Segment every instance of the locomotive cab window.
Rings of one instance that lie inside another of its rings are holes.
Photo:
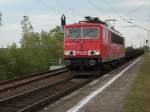
[[[91,38],[91,39],[99,37],[98,36],[98,29],[96,28],[69,28],[67,29],[66,30],[66,36],[69,38],[84,38],[82,39],[87,38]]]
[[[94,28],[84,28],[83,31],[83,38],[97,38],[98,36],[98,29]]]
[[[67,32],[67,37],[72,38],[81,38],[81,29],[79,28],[71,28],[67,29],[67,30],[66,34]]]

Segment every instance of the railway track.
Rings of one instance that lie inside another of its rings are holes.
[[[3,82],[0,83],[0,99],[2,99],[6,97],[12,96],[13,95],[18,94],[22,92],[27,91],[29,90],[37,87],[37,85],[44,85],[52,81],[57,81],[55,80],[60,79],[65,80],[65,76],[67,78],[71,77],[70,76],[66,74],[69,71],[65,68],[60,69],[56,70],[43,73],[37,74],[32,75],[32,76],[19,79],[12,80]]]
[[[37,79],[37,78],[46,76],[47,74],[52,75],[55,73],[60,72],[66,71],[68,69],[64,68],[60,68],[60,69],[49,71],[41,73],[37,73],[30,76],[23,77],[11,80],[1,81],[0,84],[0,89],[4,87],[10,86],[15,84],[16,86],[16,83],[19,83],[22,82],[20,83],[25,82],[32,80]]]
[[[34,74],[30,76],[19,78],[11,80],[1,81],[0,84],[0,91],[2,91],[6,88],[11,87],[15,85],[19,85],[23,83],[27,82],[27,83],[31,81],[38,80],[39,78],[43,78],[49,76],[49,75],[52,76],[58,73],[67,71],[67,69],[66,68],[62,68],[60,69],[54,70],[46,72]]]
[[[106,73],[110,71],[106,71],[102,73],[95,73],[98,74],[92,77],[80,77],[76,75],[75,74],[74,72],[70,72],[70,71],[65,70],[60,72],[57,71],[57,73],[56,72],[52,73],[53,75],[51,75],[49,74],[51,80],[48,81],[48,83],[42,84],[40,87],[38,83],[35,85],[37,86],[32,88],[32,89],[21,92],[18,94],[15,93],[15,94],[8,97],[4,98],[0,100],[0,112],[32,112],[36,111],[41,108],[42,108],[46,105],[51,103],[64,96],[74,91],[91,81],[97,77]],[[41,77],[41,81],[44,82],[46,81],[43,81],[48,79],[49,78],[43,79]],[[55,76],[54,80],[51,76]],[[26,84],[22,86],[23,87],[25,87]],[[60,75],[55,75],[53,74],[58,74]],[[45,76],[43,75],[42,75],[43,77]],[[37,87],[38,84],[39,87]],[[16,87],[17,88],[21,86]],[[27,83],[30,84],[32,83]],[[67,74],[69,75],[66,75]],[[61,76],[63,77],[60,77]],[[72,77],[69,77],[70,76]],[[7,83],[6,84],[7,86]]]
[[[90,81],[94,79],[96,76],[88,78],[89,77],[82,78],[84,77],[77,77],[75,76],[71,78],[70,79],[55,83],[51,83],[32,90],[28,91],[25,92],[8,98],[0,100],[0,111],[3,112],[28,112],[35,111],[44,105],[45,105],[52,102],[69,93],[79,88]]]

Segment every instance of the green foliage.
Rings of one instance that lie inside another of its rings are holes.
[[[7,47],[9,48],[4,49],[0,49],[0,78],[1,80],[10,79],[23,76],[30,75],[34,73],[42,72],[44,71],[48,71],[51,64],[51,61],[60,58],[62,58],[63,50],[63,33],[61,32],[61,28],[58,26],[48,32],[42,31],[39,33],[33,31],[33,28],[29,19],[27,16],[24,16],[22,22],[21,20],[22,34],[22,38],[20,42],[21,46],[20,45],[19,49],[15,43],[10,46]]]
[[[21,20],[22,34],[23,36],[27,34],[28,34],[28,33],[33,31],[33,28],[30,21],[28,16],[23,16],[23,20]]]
[[[145,54],[144,58],[144,62],[140,69],[140,70],[137,77],[132,85],[132,86],[124,102],[124,104],[123,111],[121,112],[150,112],[150,85],[149,87],[150,83],[150,54]]]

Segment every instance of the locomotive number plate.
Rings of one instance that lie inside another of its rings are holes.
[[[76,53],[80,55],[87,55],[89,53],[86,51],[77,51]]]

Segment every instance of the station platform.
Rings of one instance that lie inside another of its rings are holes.
[[[124,100],[134,80],[137,76],[139,69],[143,62],[143,57],[142,57],[135,59],[120,67],[94,80],[90,83],[81,88],[74,92],[62,98],[50,105],[46,107],[42,110],[39,112],[121,112],[123,105]]]
[[[52,67],[51,65],[49,69],[52,70],[58,70],[56,69],[64,68],[66,66],[64,65],[53,65]]]

